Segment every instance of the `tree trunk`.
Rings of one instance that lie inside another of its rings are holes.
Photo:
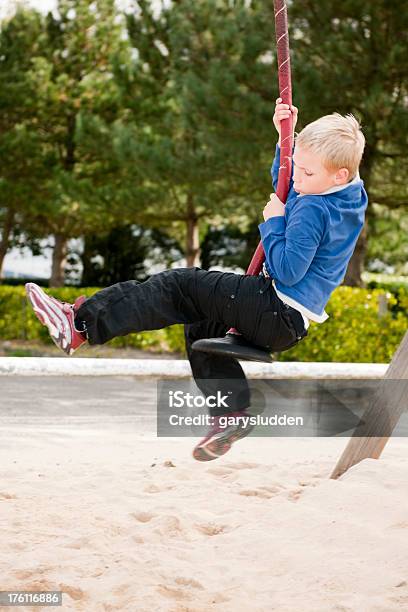
[[[55,242],[52,258],[52,269],[50,281],[50,287],[60,287],[64,286],[65,280],[66,259],[68,251],[68,237],[63,234],[57,233],[54,234]],[[75,139],[74,139],[76,123],[76,115],[72,114],[67,117],[66,155],[64,161],[64,169],[68,172],[73,172],[75,164]]]
[[[187,267],[199,266],[200,264],[199,232],[198,219],[194,206],[193,198],[191,194],[189,194],[187,200],[187,213],[186,222],[187,226],[186,245],[186,263]]]
[[[6,212],[4,223],[2,231],[2,237],[0,243],[0,278],[3,278],[3,263],[9,247],[9,240],[11,232],[13,228],[13,224],[15,216],[15,212],[12,208],[8,208]]]
[[[68,240],[64,235],[59,234],[55,234],[55,245],[53,250],[52,261],[52,271],[50,281],[50,287],[60,287],[64,286],[66,261]]]
[[[369,204],[366,213],[366,218],[364,227],[360,235],[353,255],[349,263],[343,284],[348,286],[363,287],[363,282],[361,276],[364,269],[364,265],[367,248],[368,232],[368,219],[373,214],[369,199]],[[364,181],[364,186],[369,195],[370,185],[374,160],[374,156],[373,152],[376,147],[376,141],[366,145],[362,162],[360,168],[360,173],[361,177]]]
[[[363,281],[361,275],[364,269],[364,264],[367,247],[367,223],[366,223],[357,242],[355,250],[349,263],[343,284],[348,286],[357,287],[363,287]]]

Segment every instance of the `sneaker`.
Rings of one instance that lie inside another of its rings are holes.
[[[216,459],[229,451],[233,443],[249,435],[255,426],[253,425],[242,423],[239,417],[249,417],[251,415],[245,411],[241,411],[227,414],[222,416],[235,417],[236,422],[226,427],[221,427],[220,422],[220,417],[214,417],[214,424],[207,436],[200,441],[193,451],[193,457],[198,461],[208,461]]]
[[[87,341],[85,333],[77,330],[74,323],[76,312],[86,299],[85,296],[81,296],[72,304],[62,302],[48,295],[37,285],[33,283],[27,283],[25,287],[28,299],[32,306],[37,317],[43,325],[47,327],[51,337],[55,344],[68,355],[72,355],[79,347]]]

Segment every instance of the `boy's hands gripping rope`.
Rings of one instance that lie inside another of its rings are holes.
[[[270,194],[270,199],[265,206],[263,210],[263,215],[265,221],[271,217],[284,216],[285,212],[285,206],[275,193]]]
[[[279,137],[278,145],[281,146],[281,121],[287,119],[292,113],[293,117],[293,133],[297,122],[298,114],[298,108],[292,105],[291,107],[288,105],[282,103],[282,98],[277,98],[276,103],[275,112],[273,118],[273,122],[277,131],[278,131]]]
[[[280,147],[281,141],[281,122],[289,117],[293,114],[293,132],[297,123],[298,113],[298,108],[294,106],[290,106],[282,103],[282,98],[277,98],[276,103],[275,112],[273,118],[273,122],[278,132],[279,136],[278,144]],[[285,212],[285,207],[276,194],[270,194],[270,199],[264,208],[263,213],[264,219],[265,221],[271,217],[284,216]]]

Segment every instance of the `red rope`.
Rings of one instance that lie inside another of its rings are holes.
[[[275,25],[278,65],[279,91],[283,103],[292,106],[292,94],[288,28],[287,13],[287,8],[285,0],[274,0]],[[282,202],[286,202],[291,174],[293,141],[293,120],[291,116],[281,122],[281,140],[280,163],[279,173],[276,194]],[[265,259],[265,254],[261,240],[257,247],[246,272],[247,275],[258,275],[262,268],[263,263]],[[228,333],[238,334],[237,329],[231,328]]]

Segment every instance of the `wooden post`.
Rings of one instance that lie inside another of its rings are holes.
[[[386,294],[380,294],[378,297],[378,316],[381,318],[385,316],[388,312],[388,299]]]
[[[408,333],[407,331],[393,358],[371,406],[365,412],[362,417],[362,425],[357,427],[354,433],[331,475],[331,479],[336,479],[354,465],[366,458],[379,458],[389,438],[396,426],[403,412],[407,409],[408,401]],[[395,385],[389,384],[390,380],[401,381]],[[373,433],[382,435],[374,437]]]

